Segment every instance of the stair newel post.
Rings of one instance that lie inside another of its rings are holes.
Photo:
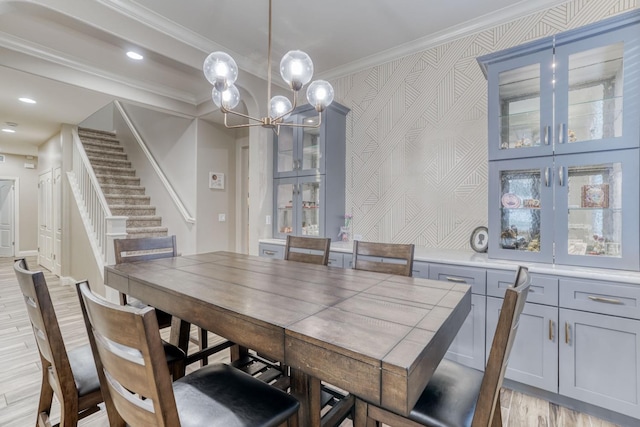
[[[106,220],[106,231],[105,235],[106,239],[105,255],[105,265],[115,265],[115,259],[114,240],[127,237],[126,225],[128,216],[109,216],[105,218]],[[110,301],[117,303],[119,303],[119,293],[112,288],[106,287],[106,298]]]

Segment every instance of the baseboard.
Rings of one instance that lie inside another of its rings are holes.
[[[32,256],[36,256],[38,255],[38,251],[36,250],[29,250],[27,251],[19,251],[17,255],[16,253],[16,257],[23,257]]]

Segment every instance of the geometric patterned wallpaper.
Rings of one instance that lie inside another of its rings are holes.
[[[420,246],[468,250],[471,231],[479,225],[487,225],[487,83],[476,61],[476,57],[584,25],[638,7],[638,0],[574,0],[553,8],[386,63],[332,80],[337,100],[351,108],[347,123],[346,198],[347,212],[353,214],[353,234],[362,234],[363,240],[384,242],[413,243]]]

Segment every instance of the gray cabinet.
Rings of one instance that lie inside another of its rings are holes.
[[[640,108],[636,95],[640,92],[640,79],[633,77],[640,65],[640,55],[634,53],[640,43],[640,12],[634,11],[600,22],[477,59],[488,78],[489,154],[489,256],[494,258],[631,270],[640,270],[639,208]]]
[[[511,352],[505,377],[515,381],[555,393],[558,392],[558,277],[543,275],[531,273],[532,281],[526,303],[520,318],[518,331]],[[486,348],[486,355],[488,359],[506,288],[514,285],[515,271],[509,271],[487,270],[487,302],[486,327],[487,331]]]
[[[429,279],[472,285],[472,304],[471,311],[466,319],[444,357],[460,363],[484,371],[485,361],[485,341],[486,309],[486,271],[480,268],[438,264],[429,264]]]
[[[259,243],[259,256],[268,258],[279,259],[284,259],[284,246],[275,244]]]
[[[345,162],[346,116],[349,110],[345,107],[334,102],[323,112],[322,121],[318,128],[281,126],[278,135],[274,135],[274,164],[273,168],[274,184],[274,206],[273,237],[284,238],[288,235],[302,235],[337,238],[340,226],[344,224],[345,204]],[[286,121],[295,125],[306,125],[318,123],[318,114],[308,104],[297,109]]]
[[[559,374],[559,393],[563,395],[599,406],[636,418],[640,418],[640,308],[640,286],[621,283],[581,279],[560,278],[560,301],[559,324],[560,328],[559,361],[561,368]]]

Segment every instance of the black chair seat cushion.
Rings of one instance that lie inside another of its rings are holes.
[[[277,426],[285,421],[298,410],[299,402],[293,397],[233,367],[223,364],[213,364],[200,369],[172,383],[181,427],[258,427]]]
[[[96,391],[99,390],[100,386],[99,380],[92,352],[90,345],[87,344],[69,351],[68,352],[68,357],[76,386],[77,387],[79,396],[84,396]]]
[[[411,412],[409,418],[421,424],[434,427],[465,427],[471,425],[483,377],[483,372],[459,364],[444,358],[437,368],[420,398]]]

